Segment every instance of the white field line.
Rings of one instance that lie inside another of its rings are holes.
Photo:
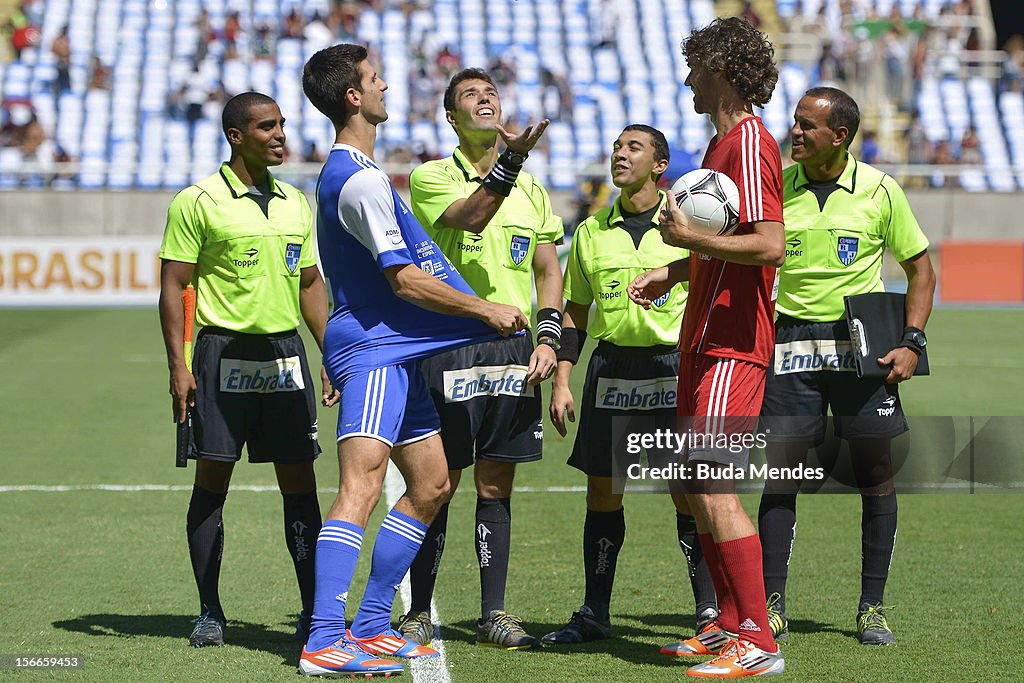
[[[429,659],[411,660],[412,675],[414,683],[451,683],[447,665],[444,644],[440,635],[439,618],[435,601],[431,599],[430,614],[434,627],[434,637],[430,646],[439,652],[439,657]],[[405,492],[405,482],[397,467],[389,461],[383,488],[385,501],[390,510]],[[409,610],[411,602],[411,586],[408,571],[400,584],[399,591],[403,606],[403,613]]]

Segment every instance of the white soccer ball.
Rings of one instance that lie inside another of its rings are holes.
[[[738,187],[728,176],[720,172],[704,168],[691,171],[685,174],[674,183],[671,189],[681,210],[687,218],[690,229],[704,234],[721,235],[731,234],[737,227],[739,220],[740,199]]]

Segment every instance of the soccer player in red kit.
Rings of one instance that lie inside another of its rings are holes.
[[[740,190],[740,225],[728,236],[707,235],[689,230],[684,214],[671,201],[660,224],[664,242],[691,250],[691,256],[640,276],[628,288],[630,299],[646,307],[678,282],[689,280],[689,297],[681,328],[678,415],[693,417],[692,431],[704,434],[739,434],[753,432],[761,408],[767,369],[774,350],[774,309],[776,270],[785,259],[785,236],[782,214],[781,160],[778,145],[752,109],[768,102],[779,76],[773,62],[773,47],[764,35],[741,18],[720,19],[692,33],[681,46],[691,72],[685,82],[693,90],[695,111],[709,114],[717,133],[710,143],[702,165],[729,175]],[[715,659],[688,669],[689,677],[724,678],[783,673],[785,663],[770,633],[766,610],[760,541],[732,486],[693,480],[694,464],[703,463],[719,474],[731,467],[746,468],[749,454],[745,449],[713,448],[711,444],[691,444],[687,457],[692,470],[685,496],[698,522],[699,539],[719,598],[720,619],[693,637],[662,649],[681,656],[716,655]]]

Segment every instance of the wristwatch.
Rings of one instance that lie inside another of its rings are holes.
[[[909,348],[919,355],[923,352],[927,344],[926,336],[923,330],[909,326],[904,329],[903,337],[899,346]]]
[[[537,339],[537,343],[546,345],[550,346],[553,350],[558,351],[561,347],[560,341],[553,337],[548,336],[544,336]]]
[[[524,164],[530,154],[524,153],[514,151],[506,147],[505,153],[508,157],[509,161],[515,164],[520,166]]]

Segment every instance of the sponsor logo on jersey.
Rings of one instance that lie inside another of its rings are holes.
[[[621,283],[616,279],[614,279],[602,286],[610,291],[607,291],[598,293],[600,300],[610,300],[622,297],[622,291],[617,289]]]
[[[479,244],[484,237],[478,233],[464,233],[463,241],[458,244],[457,249],[470,253],[481,253],[483,250],[483,245]]]
[[[401,231],[398,227],[389,228],[385,231],[385,235],[393,246],[401,245],[403,241]]]
[[[504,366],[481,366],[460,370],[443,372],[444,395],[446,403],[462,402],[480,396],[522,396],[526,389],[527,367],[522,365],[508,365]]]
[[[255,266],[259,264],[259,260],[257,256],[259,252],[256,248],[251,248],[241,253],[246,258],[242,259],[231,259],[231,261],[237,268],[247,268]]]
[[[511,239],[510,248],[510,254],[513,261],[516,265],[521,265],[527,257],[531,240],[529,237],[513,235]]]
[[[666,292],[666,293],[654,300],[653,299],[652,305],[657,308],[659,308],[667,303],[671,292]]]
[[[788,238],[786,242],[786,257],[801,257],[804,252],[802,246],[802,239],[798,236],[795,235]]]
[[[775,351],[775,374],[780,375],[813,371],[827,371],[856,372],[856,365],[850,341],[824,340],[802,340],[776,344]]]
[[[848,266],[852,264],[857,256],[859,239],[854,237],[838,237],[837,254],[840,261],[844,266]]]
[[[675,407],[677,402],[677,377],[663,377],[651,379],[635,380],[610,378],[598,378],[595,407],[602,409],[629,410],[649,410]]]
[[[293,356],[288,358],[265,361],[256,361],[222,358],[220,362],[220,391],[224,393],[271,393],[300,391],[305,389],[299,356]]]
[[[289,271],[294,273],[299,263],[302,244],[291,243],[286,244],[285,258],[286,266],[288,267]]]

